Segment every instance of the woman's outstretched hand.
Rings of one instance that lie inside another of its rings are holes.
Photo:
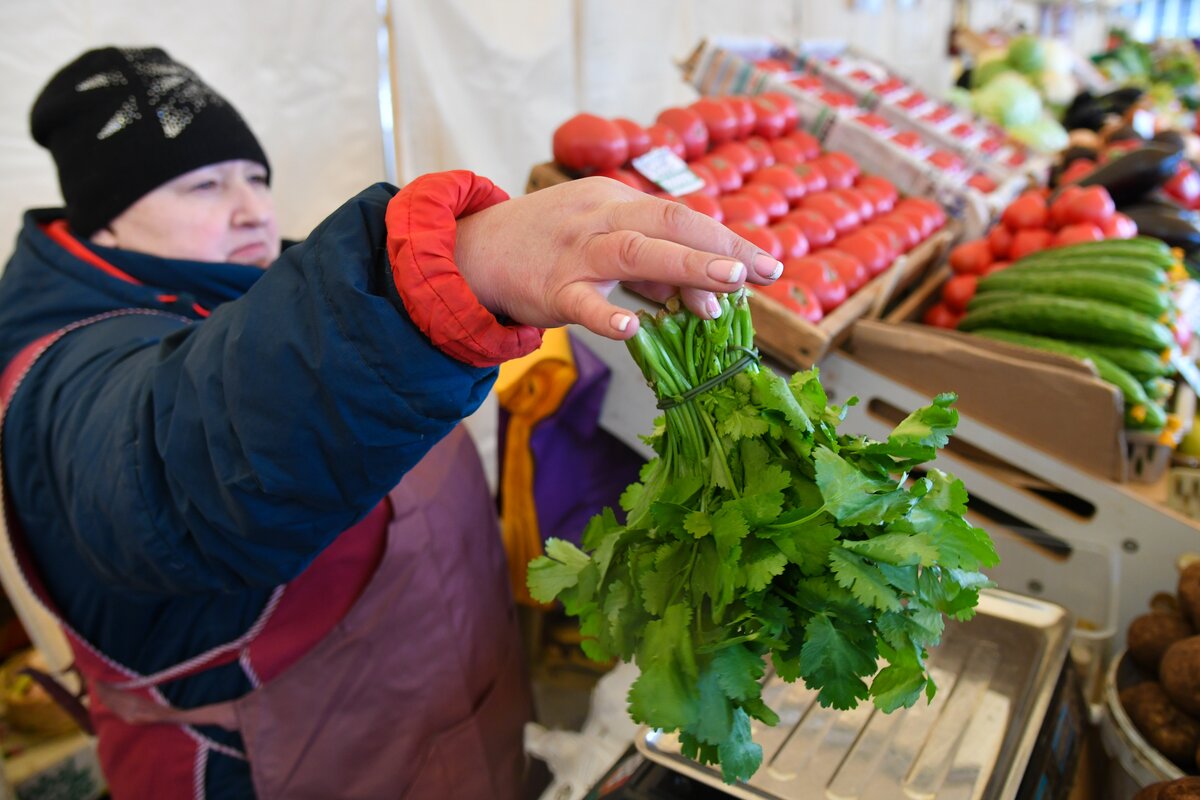
[[[482,304],[496,315],[543,328],[575,322],[602,336],[622,341],[637,332],[637,316],[606,299],[618,282],[652,300],[661,302],[678,292],[690,310],[705,318],[720,312],[712,294],[734,291],[745,283],[769,284],[783,272],[781,263],[714,220],[679,203],[656,198],[607,178],[583,178],[517,197],[459,220],[455,257],[460,271]]]

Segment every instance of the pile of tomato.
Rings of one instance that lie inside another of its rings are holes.
[[[935,201],[901,197],[887,179],[863,174],[854,159],[843,153],[822,151],[819,140],[797,127],[798,115],[792,99],[782,92],[767,92],[754,96],[704,97],[686,107],[666,108],[648,128],[633,121],[580,114],[564,123],[554,134],[555,162],[575,175],[602,175],[661,196],[667,196],[633,168],[630,162],[653,147],[668,147],[684,160],[703,185],[699,190],[673,199],[714,218],[784,263],[783,277],[763,291],[805,319],[816,323],[896,260],[945,225],[945,213]]]
[[[1002,269],[1028,255],[1042,250],[1083,242],[1114,238],[1131,238],[1137,235],[1137,225],[1126,215],[1116,211],[1113,199],[1106,189],[1100,186],[1081,187],[1069,184],[1052,195],[1048,189],[1031,189],[1016,198],[1003,212],[999,223],[983,238],[960,244],[950,252],[949,263],[953,274],[942,287],[941,301],[928,309],[924,316],[925,324],[953,329],[965,313],[967,304],[973,297],[980,277]]]

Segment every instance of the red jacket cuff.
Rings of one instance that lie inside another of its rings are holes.
[[[540,345],[543,330],[529,325],[503,325],[479,301],[462,276],[454,260],[458,219],[509,199],[506,193],[490,181],[465,170],[421,175],[393,196],[386,211],[387,246],[395,286],[411,319],[438,349],[455,359],[474,366],[493,366],[535,351]]]

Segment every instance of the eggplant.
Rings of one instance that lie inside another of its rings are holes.
[[[1144,138],[1128,123],[1117,128],[1110,133],[1107,138],[1108,143],[1131,140],[1144,141]]]
[[[1162,130],[1155,134],[1152,141],[1155,145],[1175,151],[1184,151],[1186,144],[1183,134],[1176,130]]]
[[[1058,160],[1059,165],[1064,169],[1072,164],[1077,159],[1087,159],[1095,162],[1098,157],[1098,153],[1095,149],[1078,145],[1072,145],[1062,151]]]
[[[1122,115],[1133,105],[1141,99],[1144,94],[1144,90],[1135,86],[1126,86],[1097,97],[1096,104],[1106,109],[1107,112]]]
[[[1100,185],[1107,189],[1117,206],[1129,205],[1137,202],[1149,192],[1159,187],[1174,175],[1183,156],[1181,152],[1173,152],[1162,147],[1151,145],[1138,149],[1098,167],[1079,181],[1078,186]]]
[[[1173,213],[1157,205],[1138,205],[1121,210],[1137,224],[1139,234],[1159,239],[1172,247],[1179,247],[1187,256],[1194,256],[1200,252],[1200,227],[1195,220],[1183,215],[1191,212]]]

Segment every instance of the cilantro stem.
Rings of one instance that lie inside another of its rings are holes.
[[[810,514],[800,519],[781,523],[772,523],[763,527],[773,530],[789,530],[803,525],[811,521],[821,514],[827,511],[824,504]]]

